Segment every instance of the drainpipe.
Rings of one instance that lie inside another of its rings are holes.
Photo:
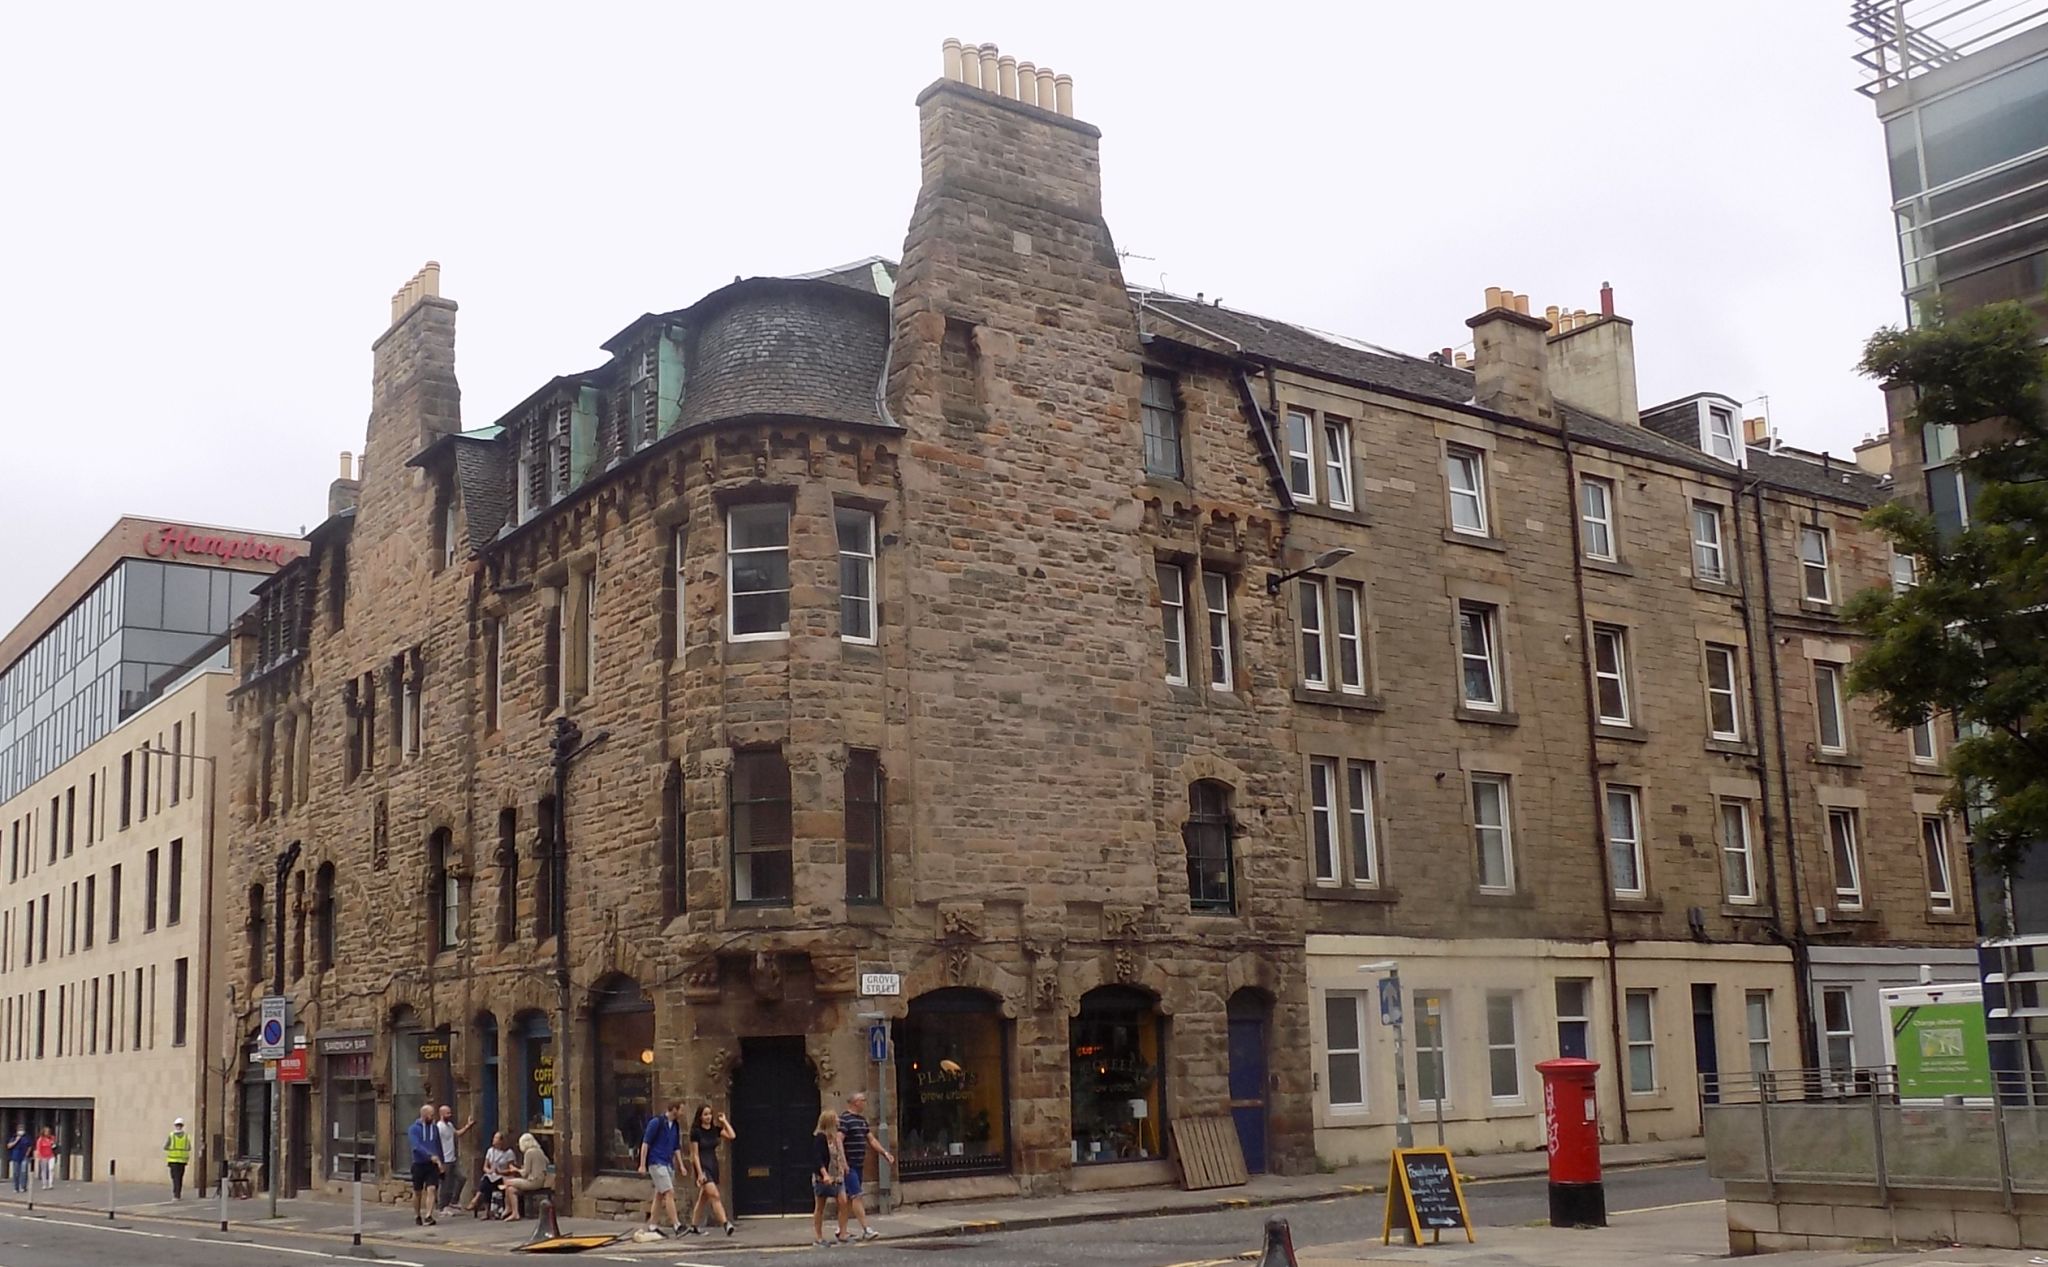
[[[1786,935],[1778,871],[1775,821],[1770,806],[1768,766],[1764,758],[1762,734],[1765,711],[1756,648],[1760,633],[1755,626],[1756,613],[1748,573],[1749,552],[1742,510],[1743,497],[1759,487],[1761,479],[1743,486],[1738,478],[1732,512],[1735,541],[1735,574],[1745,633],[1745,658],[1751,707],[1752,733],[1759,757],[1748,766],[1757,773],[1759,789],[1758,806],[1770,939],[1797,955],[1795,939]],[[1768,634],[1763,634],[1767,652],[1771,646]],[[1787,856],[1792,857],[1788,839]]]
[[[1796,985],[1795,1007],[1799,1031],[1801,1068],[1817,1068],[1811,1000],[1812,977],[1809,948],[1803,926],[1805,905],[1801,880],[1802,862],[1796,843],[1797,833],[1787,756],[1781,672],[1778,656],[1773,592],[1760,483],[1750,489],[1757,540],[1757,556],[1761,578],[1763,622],[1770,675],[1777,767],[1785,814],[1788,868],[1794,915],[1791,943]]]
[[[1601,904],[1606,955],[1611,1048],[1617,1088],[1618,1123],[1623,1144],[1631,1141],[1625,1075],[1619,1060],[1626,1051],[1622,1026],[1622,994],[1618,979],[1618,941],[1612,905],[1613,879],[1604,826],[1606,810],[1598,747],[1598,705],[1590,621],[1587,605],[1578,472],[1569,416],[1559,410],[1560,435],[1566,460],[1568,517],[1571,527],[1572,562],[1585,703],[1586,767],[1593,812],[1593,836],[1602,884]]]

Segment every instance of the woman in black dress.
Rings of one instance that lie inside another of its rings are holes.
[[[721,1142],[734,1140],[735,1132],[724,1114],[715,1112],[710,1104],[702,1104],[694,1115],[689,1130],[689,1157],[698,1190],[685,1234],[701,1234],[700,1218],[707,1206],[715,1221],[723,1224],[727,1235],[732,1236],[736,1229],[723,1206],[718,1184],[720,1177],[718,1151]]]

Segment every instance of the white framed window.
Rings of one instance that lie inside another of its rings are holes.
[[[1902,593],[1917,586],[1917,562],[1914,556],[1907,554],[1899,554],[1895,548],[1890,555],[1890,574],[1892,590],[1895,595]]]
[[[1814,662],[1814,673],[1818,742],[1819,751],[1831,754],[1845,754],[1848,747],[1841,665],[1824,662]]]
[[[1324,589],[1319,580],[1304,577],[1298,584],[1302,679],[1305,686],[1326,690],[1329,683],[1328,655],[1324,606]]]
[[[1750,990],[1745,993],[1745,1013],[1749,1069],[1752,1074],[1765,1074],[1771,1067],[1771,992],[1767,990]]]
[[[1313,874],[1316,884],[1335,885],[1341,882],[1340,867],[1337,851],[1337,820],[1336,761],[1316,756],[1310,763],[1310,842]]]
[[[1856,1066],[1856,1049],[1850,989],[1843,987],[1827,987],[1822,990],[1822,1025],[1824,1040],[1826,1068],[1835,1075],[1834,1081],[1837,1086],[1848,1085],[1850,1072]]]
[[[1656,1053],[1654,1018],[1654,990],[1628,990],[1625,994],[1625,1010],[1628,1077],[1628,1091],[1632,1094],[1651,1094],[1657,1090]]]
[[[1909,737],[1912,759],[1917,762],[1931,763],[1937,761],[1937,750],[1933,722],[1931,718],[1910,728]]]
[[[1495,1103],[1516,1102],[1522,1100],[1521,1055],[1519,1045],[1519,993],[1492,990],[1486,994],[1486,1022],[1490,1097]]]
[[[1955,895],[1952,881],[1946,818],[1936,815],[1924,815],[1920,822],[1921,837],[1925,857],[1930,910],[1944,915],[1955,911]]]
[[[1325,1036],[1326,1086],[1329,1105],[1334,1109],[1364,1109],[1367,1105],[1367,1086],[1364,1036],[1368,1033],[1366,1018],[1366,995],[1358,992],[1330,992],[1325,995]]]
[[[1172,375],[1148,370],[1144,375],[1141,400],[1144,470],[1150,474],[1179,480],[1184,476],[1180,414],[1175,381]]]
[[[1461,693],[1464,707],[1498,712],[1501,708],[1500,669],[1498,646],[1498,610],[1494,605],[1465,601],[1458,605],[1461,670]]]
[[[1749,801],[1733,798],[1723,798],[1717,802],[1717,832],[1722,861],[1724,892],[1729,902],[1737,904],[1753,904],[1757,899]]]
[[[1722,508],[1715,503],[1694,501],[1691,508],[1693,569],[1695,578],[1705,582],[1722,583],[1728,579],[1723,543],[1722,522]]]
[[[1621,897],[1642,897],[1646,891],[1641,833],[1640,797],[1634,788],[1611,786],[1606,791],[1607,840],[1614,893]]]
[[[1799,548],[1802,572],[1802,595],[1808,601],[1825,604],[1833,601],[1829,557],[1829,535],[1826,529],[1810,525],[1800,527]]]
[[[1335,614],[1338,685],[1346,693],[1363,694],[1366,688],[1366,667],[1363,634],[1363,587],[1356,582],[1336,581],[1333,590]]]
[[[731,642],[788,638],[790,603],[789,505],[781,503],[759,503],[732,507],[727,514],[727,571],[728,637]]]
[[[1415,1086],[1418,1105],[1433,1107],[1440,1102],[1448,1105],[1447,1050],[1446,1036],[1450,999],[1447,992],[1417,990],[1412,993],[1409,1018],[1413,1027],[1415,1047]]]
[[[1620,628],[1608,626],[1595,626],[1593,630],[1594,650],[1594,666],[1599,721],[1607,725],[1627,726],[1632,724],[1628,686],[1626,632]]]
[[[1347,811],[1350,879],[1354,886],[1367,887],[1377,885],[1375,767],[1371,762],[1353,760],[1346,763],[1346,807]]]
[[[419,756],[422,743],[421,686],[414,672],[406,671],[400,694],[401,707],[400,728],[402,757],[409,760]]]
[[[1482,892],[1507,893],[1514,890],[1514,863],[1507,775],[1475,774],[1471,780],[1474,826],[1480,888]]]
[[[1741,457],[1733,412],[1726,409],[1708,406],[1705,434],[1707,453],[1728,463],[1741,464]]]
[[[1557,1020],[1558,1052],[1559,1057],[1593,1059],[1592,984],[1591,978],[1557,978],[1554,984]]]
[[[1229,589],[1229,578],[1225,573],[1204,569],[1202,575],[1207,621],[1207,640],[1209,684],[1213,690],[1230,691],[1234,686]]]
[[[1481,450],[1452,446],[1446,450],[1445,465],[1453,529],[1461,533],[1482,536],[1489,535],[1486,499],[1484,454]]]
[[[1174,685],[1186,685],[1188,681],[1186,601],[1183,570],[1178,564],[1162,563],[1157,565],[1155,573],[1159,594],[1162,643],[1167,683]]]
[[[1581,481],[1581,506],[1583,546],[1586,557],[1612,562],[1617,558],[1614,527],[1614,483],[1606,478],[1587,476]]]
[[[1311,502],[1315,501],[1315,467],[1312,420],[1307,412],[1290,408],[1286,414],[1285,431],[1289,491],[1298,499]]]
[[[1704,647],[1710,738],[1725,742],[1739,742],[1743,739],[1742,719],[1738,686],[1738,648],[1725,644],[1707,643]]]
[[[452,494],[444,498],[440,511],[440,568],[445,569],[453,566],[459,556],[458,537],[459,526],[457,510]]]
[[[843,642],[872,645],[878,638],[876,522],[873,512],[855,507],[840,506],[835,508],[835,524],[839,554],[841,638]]]
[[[587,694],[594,688],[596,661],[598,657],[598,632],[597,609],[599,590],[599,577],[594,569],[581,574],[581,635],[577,685],[580,692]]]
[[[439,950],[450,950],[458,946],[461,924],[461,880],[458,874],[443,870],[441,877],[439,932]]]
[[[1324,455],[1328,502],[1334,508],[1348,510],[1353,508],[1351,469],[1351,424],[1346,420],[1325,415],[1323,421]]]
[[[1832,807],[1827,810],[1828,829],[1834,874],[1836,905],[1843,910],[1860,910],[1862,903],[1857,815],[1854,809]]]

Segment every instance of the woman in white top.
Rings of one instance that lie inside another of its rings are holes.
[[[484,1157],[482,1173],[477,1190],[468,1207],[475,1216],[489,1212],[492,1195],[507,1178],[518,1171],[518,1156],[507,1146],[504,1132],[495,1132]]]

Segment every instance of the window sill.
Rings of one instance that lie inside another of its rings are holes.
[[[1297,513],[1312,517],[1365,527],[1373,526],[1373,520],[1365,511],[1358,509],[1345,509],[1319,503],[1297,503],[1294,509]]]
[[[1651,895],[1633,896],[1611,895],[1609,901],[1609,909],[1617,913],[1660,914],[1665,909],[1662,897]]]
[[[1511,710],[1500,710],[1494,711],[1475,709],[1460,704],[1453,710],[1456,720],[1495,726],[1510,727],[1519,725],[1519,715]]]
[[[1364,887],[1353,885],[1322,885],[1311,883],[1306,887],[1305,895],[1308,899],[1344,903],[1389,904],[1397,902],[1401,896],[1399,890],[1389,887]]]
[[[1535,904],[1533,894],[1525,892],[1492,892],[1475,889],[1468,892],[1468,899],[1471,905],[1489,907],[1533,909]]]
[[[1877,911],[1867,908],[1845,909],[1832,906],[1829,910],[1829,925],[1841,923],[1874,925],[1879,922],[1879,915]]]
[[[1739,588],[1729,581],[1705,579],[1694,575],[1691,579],[1691,587],[1696,591],[1728,598],[1740,599],[1741,595]]]
[[[1596,722],[1595,733],[1598,738],[1606,740],[1643,744],[1648,742],[1649,736],[1643,729],[1632,725],[1620,725],[1608,722]]]
[[[1141,480],[1143,485],[1177,497],[1191,499],[1196,496],[1196,490],[1185,478],[1148,471],[1141,470]]]
[[[1910,764],[1910,770],[1913,775],[1921,777],[1947,778],[1946,773],[1940,763],[1914,759]]]
[[[1809,758],[1810,762],[1817,765],[1829,766],[1850,769],[1861,769],[1864,763],[1852,754],[1842,753],[1829,753],[1816,751]]]
[[[1801,612],[1808,614],[1830,618],[1838,618],[1839,614],[1836,603],[1830,602],[1822,602],[1806,598],[1802,598],[1799,603],[1799,608]]]
[[[1507,552],[1507,544],[1500,538],[1489,535],[1481,535],[1459,531],[1451,528],[1445,528],[1443,532],[1443,539],[1447,542],[1497,552]]]
[[[1603,559],[1590,556],[1582,556],[1582,564],[1586,570],[1623,577],[1633,577],[1637,574],[1633,567],[1617,559]]]
[[[1744,741],[1709,738],[1704,745],[1705,751],[1722,755],[1754,758],[1758,755],[1754,745]]]
[[[1291,691],[1294,702],[1370,712],[1382,712],[1386,708],[1383,699],[1375,694],[1350,692],[1339,689],[1317,688],[1297,683]]]
[[[796,921],[796,913],[789,903],[763,903],[736,903],[727,909],[725,923],[729,927],[768,928],[790,926]]]
[[[855,901],[849,900],[847,907],[848,923],[875,926],[886,926],[891,922],[892,916],[884,903],[878,901],[862,900]]]
[[[1248,706],[1235,687],[1196,686],[1166,682],[1167,690],[1173,702],[1188,707],[1203,707],[1214,705],[1230,708],[1243,708]]]
[[[1768,920],[1772,914],[1761,902],[1739,903],[1727,902],[1725,898],[1720,908],[1721,915],[1725,918],[1741,920]]]
[[[1929,910],[1925,917],[1929,925],[1969,927],[1973,921],[1969,915],[1955,911],[1937,911]]]

